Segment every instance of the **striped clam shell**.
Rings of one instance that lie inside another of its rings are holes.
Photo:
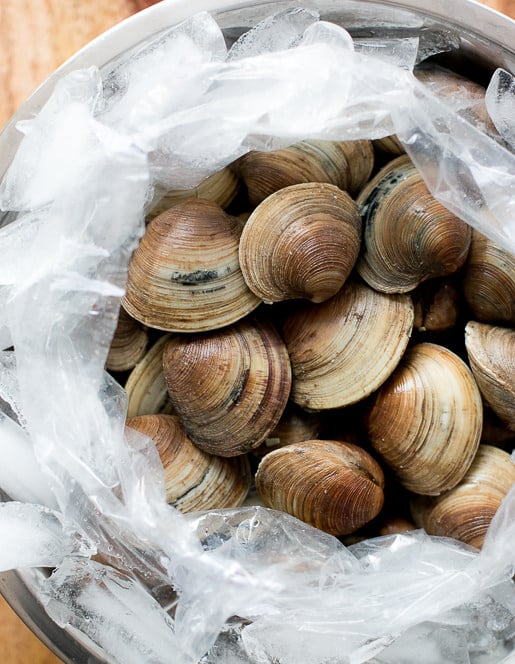
[[[244,453],[260,445],[277,425],[287,404],[291,385],[291,369],[287,351],[283,341],[270,323],[246,319],[221,330],[195,335],[172,335],[165,346],[163,356],[163,370],[170,398],[189,435],[198,447],[210,453],[222,456],[233,456]]]
[[[384,499],[383,493],[384,479],[380,466],[364,449],[349,443],[329,440],[311,440],[286,446],[263,457],[256,474],[256,485],[259,495],[267,506],[290,514],[322,530],[335,535],[343,535],[353,532],[376,516],[382,508]]]
[[[483,413],[481,395],[470,370],[460,358],[445,347],[429,343],[421,343],[410,348],[390,378],[377,392],[367,418],[367,429],[372,446],[394,472],[397,478],[404,487],[416,493],[427,495],[437,495],[457,485],[470,467],[478,448],[482,429]]]
[[[235,507],[243,504],[250,488],[251,480],[249,461],[245,456],[227,459],[210,455],[196,447],[186,433],[177,416],[163,415],[149,415],[130,418],[126,425],[137,430],[151,438],[155,444],[163,465],[165,476],[165,485],[167,501],[182,512],[188,512]]]
[[[370,181],[357,198],[363,218],[363,241],[364,247],[357,265],[358,274],[372,287],[386,293],[404,293],[412,290],[425,280],[454,273],[463,265],[467,257],[471,239],[471,230],[469,226],[450,212],[431,195],[417,170],[407,156],[402,156],[389,163]]]
[[[305,183],[284,188],[270,195],[254,211],[246,223],[242,233],[239,250],[240,265],[247,285],[259,298],[268,303],[297,298],[305,298],[317,303],[325,300],[337,293],[349,275],[358,257],[361,239],[361,220],[357,206],[351,197],[334,185],[323,183]]]

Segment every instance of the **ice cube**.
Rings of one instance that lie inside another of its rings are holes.
[[[16,284],[23,275],[29,270],[33,271],[38,262],[43,259],[37,245],[37,240],[40,229],[46,218],[46,212],[38,211],[20,215],[16,220],[0,229],[0,254],[2,258],[0,266],[0,284],[5,285]],[[0,295],[0,304],[4,304],[7,298],[8,290],[5,290],[3,299]]]
[[[23,410],[17,373],[15,352],[10,350],[0,352],[0,399],[7,403],[21,425],[25,426],[26,422]]]
[[[487,109],[491,119],[499,133],[510,146],[515,150],[515,79],[512,74],[499,67],[493,74],[487,89],[485,100]]]
[[[0,413],[0,452],[2,459],[0,466],[0,489],[6,493],[11,499],[31,503],[39,504],[51,508],[56,508],[56,500],[50,488],[48,478],[43,472],[35,456],[32,443],[24,430],[6,415]]]
[[[341,48],[350,50],[354,50],[354,43],[350,34],[343,28],[335,24],[324,21],[318,21],[308,26],[304,32],[300,43],[304,46],[317,43],[324,43],[334,48]]]
[[[101,116],[102,122],[118,130],[138,132],[144,130],[145,126],[161,120],[169,114],[194,103],[209,85],[210,64],[215,65],[225,59],[227,51],[222,33],[215,20],[206,11],[200,13],[167,30],[130,54],[128,58],[104,74],[104,88],[106,92],[107,107]]]
[[[332,662],[338,663],[349,662],[347,657],[349,642],[342,642],[335,631],[326,632],[325,626],[309,624],[300,626],[292,622],[286,622],[281,614],[274,620],[257,621],[245,628],[242,633],[242,640],[247,654],[251,662],[279,662],[283,664],[325,664]]]
[[[234,625],[228,625],[220,634],[209,653],[201,659],[199,664],[252,664],[256,660],[251,660],[244,650],[243,644],[241,640],[241,630],[243,625],[239,622]]]
[[[294,8],[280,11],[265,18],[254,27],[242,35],[232,46],[227,56],[228,60],[240,59],[265,53],[288,49],[295,46],[301,41],[303,33],[308,27],[319,19],[319,13],[312,10],[301,8]]]
[[[110,568],[90,560],[67,559],[46,583],[45,596],[46,611],[59,625],[79,634],[97,650],[101,648],[104,655],[109,657],[109,661],[118,664],[139,664],[146,662],[157,664],[175,662],[183,664],[196,664],[197,660],[189,653],[181,650],[174,633],[174,621],[139,583]]]
[[[354,45],[356,52],[366,55],[402,68],[408,71],[412,71],[415,65],[419,48],[419,37],[412,37],[396,38],[392,37],[388,38],[374,37],[354,39]]]
[[[460,46],[461,40],[458,33],[450,30],[439,30],[426,28],[418,32],[419,36],[419,48],[418,50],[416,64],[420,63],[428,58],[438,54],[457,50]]]
[[[420,664],[470,664],[467,636],[464,630],[455,627],[429,623],[423,623],[412,628],[399,637],[378,656],[370,660],[370,664],[412,664],[416,662]]]
[[[0,551],[0,571],[26,567],[54,567],[60,564],[65,556],[86,556],[96,554],[96,549],[92,542],[83,535],[66,527],[59,513],[38,505],[15,502],[0,503],[0,536],[2,543]]]
[[[285,513],[258,506],[251,506],[234,510],[212,510],[201,515],[191,515],[190,521],[202,542],[205,549],[211,551],[221,548],[225,557],[243,563],[249,568],[255,565],[257,570],[260,566],[266,566],[269,577],[273,577],[275,564],[282,573],[288,572],[288,562],[298,550],[301,541],[304,552],[316,574],[328,572],[332,563],[339,566],[341,570],[350,570],[357,567],[355,558],[337,539],[314,528]],[[291,571],[295,571],[295,561]],[[308,573],[307,566],[303,572]]]
[[[25,135],[0,186],[0,209],[5,210],[31,210],[44,206],[58,197],[63,190],[89,159],[96,141],[90,122],[100,103],[101,81],[98,69],[92,68],[72,72],[58,83],[52,95],[38,116],[32,120],[19,123],[16,127]]]
[[[380,58],[384,55],[385,60],[411,71],[414,65],[419,64],[431,56],[460,48],[460,39],[458,34],[449,30],[439,30],[426,28],[413,30],[405,24],[405,28],[394,27],[396,28],[381,27],[364,30],[359,28],[351,30],[357,50],[361,51]]]

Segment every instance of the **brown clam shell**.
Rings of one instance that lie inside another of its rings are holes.
[[[339,408],[356,402],[368,396],[382,384],[392,372],[401,358],[408,343],[413,323],[413,306],[409,295],[387,295],[377,292],[362,283],[347,282],[336,296],[317,306],[309,305],[300,308],[285,320],[283,332],[290,356],[293,374],[292,399],[300,406],[311,409]]]
[[[244,453],[263,442],[279,421],[288,400],[291,386],[291,370],[287,350],[279,335],[269,323],[246,319],[233,326],[214,332],[190,336],[172,336],[165,346],[163,357],[164,374],[171,400],[188,433],[197,446],[210,453],[222,456],[232,456]]]
[[[483,322],[500,322],[515,323],[515,256],[498,247],[495,243],[474,229],[469,255],[465,268],[463,283],[465,298],[475,318]]]
[[[454,273],[464,264],[470,246],[471,230],[467,224],[459,219],[433,198],[415,167],[406,155],[392,161],[377,174],[362,191],[357,200],[361,208],[364,224],[363,233],[364,249],[357,264],[358,273],[368,284],[377,290],[388,293],[408,293],[425,280]]]
[[[268,507],[286,512],[326,532],[336,535],[342,535],[353,532],[376,516],[382,508],[384,479],[381,468],[373,458],[361,448],[346,442],[319,440],[312,440],[286,446],[263,457],[256,474],[256,487],[261,498]]]
[[[128,417],[155,414],[173,414],[173,407],[169,399],[162,366],[162,358],[164,346],[170,335],[164,335],[153,345],[133,369],[128,378],[125,387],[129,399],[128,408]]]
[[[247,285],[262,300],[269,303],[295,298],[305,298],[318,303],[336,294],[351,272],[359,253],[361,238],[361,220],[357,205],[348,194],[332,184],[306,183],[284,188],[269,196],[254,210],[243,229],[239,250],[240,266]]]
[[[170,331],[189,332],[217,329],[235,322],[257,307],[260,301],[246,286],[239,266],[238,249],[242,226],[240,220],[227,214],[215,203],[202,199],[191,199],[177,205],[158,216],[147,227],[146,232],[130,261],[126,294],[122,303],[130,315],[153,328]]]
[[[197,448],[189,438],[177,417],[168,415],[148,415],[129,419],[126,425],[145,434],[154,441],[164,468],[167,501],[182,512],[189,512],[242,506],[251,486],[251,476],[249,462],[246,456],[229,459],[213,456]]]
[[[378,532],[378,536],[384,536],[403,533],[416,529],[416,527],[414,523],[402,517],[391,516],[382,520]]]
[[[139,361],[144,356],[148,342],[148,334],[141,324],[133,318],[121,307],[119,314],[118,322],[106,362],[106,368],[111,371],[120,372],[126,371],[132,369]]]
[[[457,485],[469,468],[478,448],[482,425],[482,405],[480,393],[470,370],[460,358],[449,350],[436,344],[422,343],[409,349],[393,374],[377,393],[367,419],[367,428],[371,444],[393,471],[401,484],[410,491],[427,495],[437,495]]]
[[[263,443],[253,451],[254,455],[261,456],[268,453],[273,450],[290,444],[318,438],[322,425],[320,413],[309,412],[301,408],[292,402],[289,402],[277,425],[270,433]]]
[[[461,304],[460,291],[450,278],[432,280],[423,284],[412,292],[412,296],[415,312],[414,328],[421,332],[441,333],[450,331],[455,327],[460,315]]]
[[[432,498],[419,496],[413,498],[411,506],[413,516],[417,525],[424,528],[430,535],[452,537],[474,547],[481,548],[488,528],[503,499],[515,482],[515,465],[505,451],[486,445],[481,445],[471,466],[464,478],[456,487],[440,496]]]
[[[391,135],[383,138],[374,140],[373,143],[374,147],[383,152],[393,155],[397,156],[401,155],[405,153],[404,147],[396,135]]]
[[[274,192],[291,185],[310,182],[331,183],[348,192],[352,195],[356,194],[368,179],[372,171],[374,160],[374,154],[371,142],[366,140],[340,142],[318,141],[314,140],[299,142],[287,148],[270,152],[252,151],[240,158],[233,166],[246,185],[250,202],[253,208]]]
[[[465,331],[465,342],[471,368],[483,397],[492,409],[507,426],[511,430],[515,432],[515,330],[472,321],[467,324]]]
[[[240,182],[234,171],[230,167],[226,167],[203,180],[196,188],[188,190],[170,190],[166,192],[152,208],[147,217],[148,222],[163,212],[177,204],[188,199],[206,199],[214,202],[224,209],[235,199],[240,187]]]
[[[479,84],[439,65],[427,62],[414,70],[415,77],[434,94],[452,106],[458,114],[482,131],[490,135],[499,136],[489,116],[485,102],[485,88]]]

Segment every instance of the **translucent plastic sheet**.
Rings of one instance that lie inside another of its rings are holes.
[[[268,19],[233,47],[228,59],[222,33],[209,14],[201,14],[165,32],[111,70],[85,69],[64,78],[39,116],[19,126],[25,137],[0,187],[1,208],[21,213],[16,221],[0,230],[1,327],[16,349],[3,354],[0,393],[6,412],[0,421],[0,443],[7,449],[19,441],[33,477],[32,492],[14,455],[10,455],[11,477],[0,476],[0,487],[27,505],[0,510],[0,528],[8,550],[25,554],[9,564],[53,565],[57,569],[42,586],[42,598],[50,615],[73,634],[79,634],[110,662],[272,662],[309,664],[413,661],[423,637],[429,662],[469,662],[472,649],[489,653],[490,662],[499,661],[515,633],[513,574],[515,529],[515,489],[503,502],[480,554],[450,540],[428,537],[423,531],[371,541],[346,550],[336,539],[283,514],[256,507],[184,517],[166,504],[162,466],[152,441],[124,427],[127,396],[103,368],[115,326],[130,255],[143,231],[144,210],[165,186],[190,187],[250,149],[276,148],[302,138],[346,139],[384,136],[396,130],[434,194],[456,213],[507,248],[515,251],[515,156],[459,117],[416,81],[409,70],[418,55],[411,39],[399,67],[385,58],[355,52],[350,36],[339,27],[319,21],[311,10],[292,10]],[[23,521],[22,508],[30,515],[30,528],[11,527],[12,520]],[[54,547],[63,532],[70,546]],[[33,542],[32,526],[42,535]]]

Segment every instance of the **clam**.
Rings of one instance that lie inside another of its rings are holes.
[[[405,153],[404,147],[396,135],[391,135],[383,138],[374,140],[373,143],[374,147],[378,149],[379,151],[398,156]]]
[[[499,136],[488,114],[485,102],[485,88],[479,84],[456,73],[433,63],[428,62],[415,69],[414,74],[418,80],[434,94],[448,104],[462,117],[482,131],[494,136]]]
[[[148,226],[146,232],[130,261],[126,294],[122,304],[132,316],[151,327],[168,331],[190,332],[216,329],[235,322],[257,307],[260,301],[246,286],[239,266],[238,248],[242,227],[240,220],[227,214],[215,203],[202,199],[191,199],[177,205],[158,216]]]
[[[490,119],[485,103],[485,88],[479,84],[456,73],[432,62],[425,62],[414,69],[413,73],[418,80],[434,94],[451,105],[457,113],[486,133],[496,135],[497,133],[493,124]],[[394,155],[402,155],[405,151],[403,146],[395,134],[383,138],[374,140],[373,145],[382,151]]]
[[[415,313],[414,328],[421,332],[443,333],[452,330],[457,323],[460,313],[460,294],[456,286],[450,278],[432,280],[423,284],[412,293]]]
[[[381,522],[378,533],[378,536],[384,536],[398,534],[414,530],[416,527],[414,523],[402,517],[391,516],[386,518]]]
[[[270,323],[246,319],[237,324],[218,331],[190,336],[180,335],[170,337],[165,347],[163,357],[164,374],[171,400],[189,435],[198,447],[210,453],[222,456],[233,456],[247,452],[262,443],[278,423],[288,400],[291,384],[291,369],[285,344]]]
[[[254,211],[246,223],[242,233],[239,250],[240,266],[247,285],[262,300],[269,303],[295,298],[305,298],[315,302],[322,302],[337,293],[349,275],[358,257],[361,239],[361,220],[356,203],[346,192],[331,184],[305,183],[284,188],[267,197]]]
[[[377,174],[362,191],[357,199],[361,209],[364,224],[363,231],[364,250],[357,264],[357,269],[362,278],[372,287],[385,293],[404,293],[412,290],[425,280],[454,273],[463,265],[467,257],[471,236],[471,228],[450,212],[431,195],[418,172],[406,155],[392,161]]]
[[[245,183],[251,205],[255,207],[271,194],[285,187],[296,184],[311,182],[328,183],[333,184],[353,195],[357,193],[369,178],[373,167],[374,155],[371,142],[367,140],[342,142],[316,141],[303,141],[284,149],[270,152],[252,151],[240,158],[234,165],[238,174]]]
[[[389,380],[377,392],[367,418],[367,429],[372,446],[394,472],[397,478],[405,488],[416,493],[436,495],[457,485],[469,468],[478,448],[482,426],[482,404],[479,390],[469,369],[459,357],[446,348],[435,344],[421,343],[409,349]]]
[[[430,535],[452,537],[477,548],[481,548],[488,527],[503,499],[515,482],[515,465],[505,451],[486,445],[481,445],[471,466],[463,479],[456,487],[440,496],[431,498],[418,496],[412,500],[412,514],[417,525],[424,528]]]
[[[254,450],[254,454],[263,455],[268,453],[273,450],[285,446],[289,444],[317,438],[320,432],[322,424],[320,415],[317,413],[309,412],[290,402],[287,406],[276,427],[269,434],[264,443]]]
[[[361,448],[349,443],[327,440],[311,440],[284,447],[265,456],[260,463],[256,476],[256,488],[266,506],[286,512],[326,532],[336,535],[348,534],[356,530],[376,516],[382,508],[384,479],[381,468],[373,458]]]
[[[495,243],[474,229],[469,255],[465,268],[463,284],[465,298],[475,318],[483,322],[502,322],[515,323],[515,256],[498,247]]]
[[[129,399],[128,408],[128,417],[133,417],[141,415],[160,414],[173,414],[173,407],[169,398],[163,372],[162,359],[163,349],[170,335],[164,335],[152,346],[141,360],[135,366],[128,378],[125,387]]]
[[[164,468],[166,497],[167,501],[182,512],[186,512],[233,507],[237,507],[243,504],[250,489],[251,477],[249,462],[245,456],[229,459],[213,456],[197,448],[189,438],[177,417],[168,415],[148,415],[131,418],[127,421],[127,426],[137,430],[151,438],[156,446]]]
[[[236,196],[240,187],[240,182],[237,176],[231,168],[226,167],[203,180],[196,188],[188,190],[170,190],[166,192],[152,208],[147,217],[148,222],[166,210],[183,201],[193,198],[210,200],[214,202],[224,209],[229,206]]]
[[[290,356],[293,374],[292,399],[300,406],[311,409],[339,408],[364,399],[380,386],[392,372],[402,356],[408,343],[413,323],[413,306],[409,295],[387,295],[377,292],[362,283],[347,282],[336,296],[319,305],[307,305],[300,307],[287,318],[283,326],[283,332]]]
[[[489,406],[484,408],[483,417],[483,426],[481,439],[480,443],[494,446],[509,452],[515,449],[515,431],[509,429],[503,421],[493,412]]]
[[[467,324],[465,331],[465,342],[471,368],[484,399],[509,429],[515,432],[515,330],[472,321]]]
[[[147,332],[140,323],[133,318],[121,307],[119,314],[118,322],[108,355],[106,362],[106,368],[111,371],[120,372],[132,369],[145,354],[148,341],[148,336]]]

